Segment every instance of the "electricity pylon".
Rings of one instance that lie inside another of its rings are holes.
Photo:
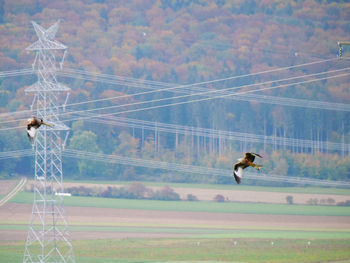
[[[60,107],[59,102],[59,98],[63,95],[68,95],[70,89],[56,80],[56,73],[58,66],[62,67],[66,46],[60,43],[54,39],[59,26],[59,22],[46,29],[32,21],[38,40],[25,49],[35,52],[35,60],[33,64],[33,69],[37,74],[38,81],[25,91],[35,93],[31,107],[33,115],[43,119],[46,123],[50,123],[54,127],[41,126],[37,132],[33,147],[35,151],[34,197],[29,230],[27,236],[23,260],[23,263],[34,262],[46,263],[47,262],[74,263],[75,259],[68,229],[68,225],[65,214],[64,205],[64,196],[62,162],[62,153],[64,142],[61,136],[68,133],[69,128],[59,120]],[[62,59],[58,63],[58,56],[62,52]]]
[[[343,46],[348,45],[350,45],[350,42],[348,41],[338,41],[337,43],[339,48],[338,55],[339,58],[341,58],[343,54]]]

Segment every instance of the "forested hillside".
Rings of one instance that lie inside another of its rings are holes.
[[[350,179],[350,86],[346,68],[350,66],[350,47],[344,46],[342,59],[337,58],[338,50],[337,41],[350,41],[350,4],[346,1],[306,0],[261,0],[214,0],[129,0],[125,1],[95,0],[48,1],[42,0],[0,0],[0,72],[30,68],[36,55],[24,49],[38,39],[30,21],[35,21],[46,29],[60,19],[60,27],[55,38],[69,48],[62,67],[71,73],[58,75],[59,81],[71,88],[68,104],[92,100],[122,96],[121,98],[67,107],[67,111],[72,111],[153,100],[150,104],[116,108],[114,118],[130,118],[134,120],[109,119],[99,123],[91,121],[66,121],[72,129],[67,142],[67,148],[92,152],[230,169],[237,158],[245,151],[257,151],[263,155],[264,172],[279,175],[344,180]],[[212,178],[120,165],[65,158],[64,163],[65,177],[135,180],[153,180],[223,182],[228,179]],[[33,74],[14,77],[0,77],[0,113],[29,110],[33,96],[23,91],[37,80]],[[31,147],[23,129],[0,131],[0,151],[27,149]],[[10,161],[0,160],[1,178],[17,173],[31,176],[33,164],[31,158],[17,158]],[[196,92],[221,91],[249,96],[241,99],[226,95],[216,99],[210,98],[224,93],[215,92],[192,96]],[[183,84],[181,88],[128,97],[124,95],[177,86]],[[281,86],[290,83],[286,79],[310,74],[304,79],[295,79],[295,85]],[[146,110],[132,111],[144,107],[156,107],[162,104],[178,104]],[[321,72],[326,72],[320,81],[307,82]],[[338,70],[345,76],[329,78],[331,72]],[[0,116],[0,122],[17,118]],[[112,113],[109,109],[90,113]],[[90,72],[106,74],[99,77]],[[283,82],[269,83],[284,78]],[[275,69],[296,66],[286,70]],[[177,100],[172,96],[184,96]]]

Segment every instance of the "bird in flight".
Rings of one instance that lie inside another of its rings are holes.
[[[54,127],[51,125],[43,122],[43,119],[39,118],[33,116],[32,118],[28,119],[27,128],[27,135],[31,142],[32,143],[33,143],[37,130],[41,125],[45,125],[50,127]]]
[[[256,153],[248,152],[246,152],[244,158],[242,158],[238,159],[238,162],[234,164],[234,168],[233,175],[238,185],[239,184],[240,184],[242,176],[243,170],[248,167],[250,166],[256,168],[258,171],[263,166],[261,165],[254,164],[254,161],[256,156],[262,158],[262,156]]]

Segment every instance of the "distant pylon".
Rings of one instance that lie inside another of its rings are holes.
[[[31,218],[24,251],[23,263],[34,262],[43,263],[47,262],[74,263],[75,259],[68,229],[63,202],[64,194],[62,164],[62,156],[63,142],[61,138],[62,133],[68,133],[69,128],[59,120],[59,115],[60,109],[58,100],[61,93],[67,93],[70,89],[57,81],[56,76],[57,66],[62,66],[64,55],[67,47],[54,39],[59,26],[59,22],[46,29],[32,21],[38,40],[27,48],[26,50],[35,52],[35,60],[33,64],[33,69],[37,74],[38,81],[27,89],[26,92],[33,92],[34,96],[31,108],[34,115],[53,125],[53,127],[42,126],[38,129],[34,143],[35,157],[34,194],[34,198]],[[63,55],[62,59],[59,63],[56,57],[61,51]]]
[[[338,44],[339,50],[338,57],[341,58],[343,54],[343,46],[348,45],[350,45],[350,42],[348,41],[338,41],[337,44]]]

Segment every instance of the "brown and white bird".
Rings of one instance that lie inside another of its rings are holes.
[[[34,116],[32,118],[28,119],[27,128],[27,135],[31,142],[33,143],[37,130],[41,125],[45,125],[50,127],[54,127],[53,126],[43,122],[44,121],[40,118],[38,118]]]
[[[238,162],[234,164],[233,170],[233,175],[238,185],[239,184],[240,184],[242,176],[243,170],[248,167],[250,166],[255,168],[259,171],[262,166],[263,165],[258,165],[253,163],[255,159],[256,156],[262,158],[262,156],[258,154],[250,152],[246,152],[244,158],[242,158],[238,159]]]

